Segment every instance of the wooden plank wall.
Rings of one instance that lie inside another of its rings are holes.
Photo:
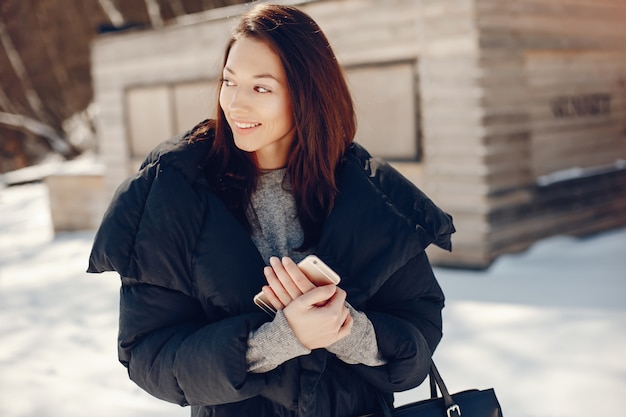
[[[485,77],[482,82],[485,137],[486,146],[495,149],[485,161],[488,173],[489,203],[489,232],[486,236],[490,259],[503,253],[524,249],[538,239],[554,234],[582,234],[626,224],[626,176],[615,161],[626,157],[624,90],[626,30],[626,3],[622,0],[518,0],[514,1],[476,0],[476,19],[479,35],[481,69]],[[544,176],[560,172],[565,174],[562,181],[542,185]],[[576,167],[587,169],[580,178],[568,174],[567,170]]]
[[[478,34],[475,23],[475,6],[473,0],[423,0],[418,2],[418,34],[419,56],[418,60],[424,178],[426,191],[438,205],[453,215],[457,231],[453,238],[453,253],[449,254],[437,249],[429,249],[429,255],[434,262],[448,264],[482,265],[489,262],[486,236],[489,231],[487,198],[488,192],[484,160],[488,157],[489,148],[485,147],[482,104],[483,92],[480,84],[482,77],[479,55]]]
[[[618,159],[626,159],[626,55],[604,50],[550,51],[530,51],[525,54],[532,136],[533,174],[538,177],[573,168],[590,168],[614,163]]]
[[[429,192],[437,202],[453,214],[459,232],[454,237],[454,251],[451,255],[434,252],[431,256],[440,264],[486,267],[501,254],[525,249],[537,240],[554,234],[585,233],[626,224],[626,173],[618,162],[624,158],[624,86],[626,31],[626,2],[619,0],[422,0],[418,2],[419,44],[419,67],[425,173]],[[550,182],[550,175],[573,167],[588,169],[582,177]],[[592,114],[573,117],[564,114],[585,105]]]

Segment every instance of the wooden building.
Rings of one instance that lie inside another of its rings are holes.
[[[356,100],[359,128],[356,139],[374,154],[389,160],[455,218],[454,252],[450,254],[434,249],[428,253],[436,264],[478,268],[487,267],[500,254],[523,250],[537,240],[556,234],[586,234],[626,225],[626,3],[622,0],[322,0],[293,2],[315,18],[329,38],[345,71]],[[232,6],[182,18],[160,30],[104,35],[93,44],[92,63],[101,160],[107,166],[104,182],[108,196],[136,168],[150,148],[168,137],[186,130],[213,113],[223,50],[233,19],[249,6]]]

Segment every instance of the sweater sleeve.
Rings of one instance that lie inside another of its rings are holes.
[[[356,310],[346,302],[347,306],[353,319],[353,326],[350,334],[331,345],[327,349],[345,363],[352,364],[360,363],[369,366],[377,366],[384,365],[386,362],[379,351],[374,328],[371,322],[365,314]]]
[[[256,330],[251,331],[248,340],[248,346],[246,354],[246,358],[248,365],[248,371],[255,373],[261,373],[270,371],[285,362],[296,357],[309,354],[311,351],[300,343],[291,329],[281,309],[279,310],[272,322],[268,322],[264,324]]]

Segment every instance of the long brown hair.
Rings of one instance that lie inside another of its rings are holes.
[[[239,38],[252,38],[264,42],[278,55],[285,70],[296,129],[295,136],[288,156],[287,169],[300,220],[304,231],[303,249],[312,246],[318,239],[322,223],[332,207],[338,191],[335,180],[335,171],[346,149],[352,142],[356,129],[356,123],[352,99],[341,68],[326,37],[313,19],[297,8],[283,5],[259,4],[242,16],[226,46],[223,62],[225,66],[231,47]],[[206,127],[214,129],[214,143],[208,167],[219,181],[221,190],[220,195],[239,220],[249,227],[245,212],[258,177],[258,170],[250,155],[236,148],[231,130],[218,101],[216,120]]]

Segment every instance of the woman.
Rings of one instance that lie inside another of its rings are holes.
[[[451,219],[389,165],[370,157],[363,148],[353,143],[355,124],[351,98],[341,71],[325,36],[309,16],[293,7],[262,4],[252,9],[239,21],[225,51],[217,118],[203,122],[184,135],[159,145],[148,157],[137,174],[120,185],[98,231],[90,259],[89,272],[117,271],[122,279],[120,310],[119,359],[128,369],[130,378],[155,397],[192,407],[192,416],[356,416],[378,411],[380,399],[392,403],[393,393],[420,385],[427,374],[432,353],[440,339],[443,298],[424,251],[431,242],[450,250]],[[313,286],[295,264],[309,254],[315,254],[342,276],[340,285]],[[256,307],[252,298],[261,289],[278,313],[272,318]]]

